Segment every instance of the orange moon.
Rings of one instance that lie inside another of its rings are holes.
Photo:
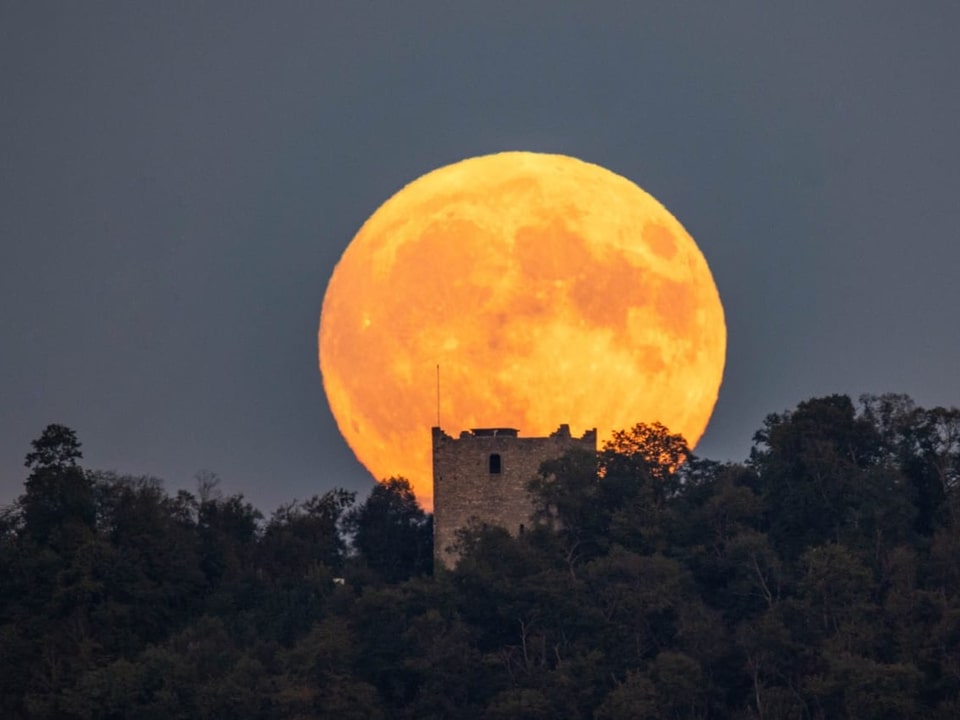
[[[336,265],[323,301],[318,338],[320,368],[328,401],[341,433],[364,466],[378,479],[399,475],[409,479],[421,504],[432,509],[431,426],[438,425],[437,368],[439,364],[439,424],[450,434],[477,427],[516,427],[523,436],[545,436],[566,422],[576,434],[596,426],[600,441],[639,422],[660,422],[695,446],[703,433],[717,399],[725,362],[726,329],[722,305],[706,260],[687,231],[659,202],[627,179],[601,167],[563,155],[507,152],[464,160],[435,170],[412,182],[386,201],[363,225]]]

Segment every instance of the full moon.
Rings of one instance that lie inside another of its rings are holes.
[[[563,155],[509,152],[468,159],[430,172],[398,191],[365,222],[336,265],[323,301],[318,338],[320,368],[328,401],[341,433],[362,464],[377,478],[407,477],[423,507],[432,508],[431,427],[438,424],[451,434],[476,427],[515,427],[525,436],[544,436],[566,422],[575,434],[596,426],[600,440],[637,423],[661,423],[695,447],[709,421],[719,390],[725,361],[726,329],[722,305],[706,260],[687,231],[659,202],[627,179],[601,167]]]

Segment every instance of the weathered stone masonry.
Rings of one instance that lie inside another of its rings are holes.
[[[527,487],[544,461],[557,458],[572,449],[578,448],[591,452],[596,451],[596,429],[589,430],[580,438],[571,437],[568,425],[563,425],[548,437],[520,438],[516,429],[508,428],[476,429],[462,432],[459,438],[450,437],[439,427],[432,428],[434,495],[434,555],[436,563],[451,567],[457,562],[457,554],[452,551],[457,531],[473,522],[499,526],[516,536],[530,524],[533,506]]]

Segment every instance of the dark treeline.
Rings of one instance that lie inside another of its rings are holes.
[[[33,443],[23,496],[0,514],[0,718],[517,718],[943,718],[960,718],[960,410],[918,408],[905,396],[866,397],[857,405],[844,395],[813,399],[766,419],[744,464],[718,463],[691,457],[682,439],[656,424],[622,431],[597,454],[569,455],[546,464],[531,485],[540,521],[518,539],[497,528],[473,527],[460,536],[458,568],[432,573],[432,518],[418,508],[406,480],[380,483],[363,503],[342,489],[282,507],[266,518],[240,496],[224,496],[212,475],[200,478],[197,493],[166,494],[158,481],[85,471],[76,435],[53,424]]]

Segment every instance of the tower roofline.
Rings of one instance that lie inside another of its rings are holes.
[[[596,441],[597,431],[595,427],[585,430],[581,437],[577,438],[571,434],[569,424],[560,424],[558,429],[546,436],[520,436],[518,428],[500,427],[472,428],[468,430],[462,430],[457,438],[455,438],[447,433],[438,425],[431,428],[432,436],[436,439],[444,438],[453,439],[485,438],[491,437],[512,438],[527,440],[550,438],[560,438]]]

